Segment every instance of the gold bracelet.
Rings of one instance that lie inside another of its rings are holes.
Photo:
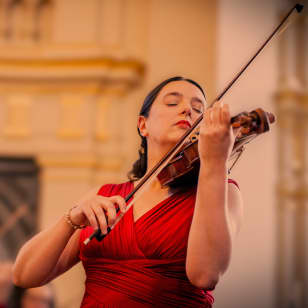
[[[70,208],[66,214],[65,217],[67,222],[74,230],[81,229],[85,228],[87,226],[85,225],[77,225],[72,222],[70,215],[71,211],[75,208],[77,207],[75,206],[71,208]]]

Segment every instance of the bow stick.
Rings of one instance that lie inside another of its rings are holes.
[[[180,148],[182,147],[186,140],[191,135],[201,122],[203,118],[203,113],[199,117],[192,125],[183,135],[172,149],[149,171],[136,186],[131,193],[128,194],[125,198],[126,203],[130,201],[126,208],[126,213],[129,209],[142,193],[142,192],[161,171],[169,162]],[[280,23],[275,29],[269,36],[262,45],[257,51],[242,68],[236,75],[228,84],[220,94],[209,104],[207,108],[212,107],[214,103],[220,100],[227,92],[239,78],[261,52],[269,43],[272,39],[282,33],[290,25],[290,21],[288,24],[287,22],[291,16],[295,13],[300,13],[304,6],[301,4],[295,4],[292,8],[283,19]],[[120,213],[117,217],[113,225],[107,228],[107,234],[102,234],[100,229],[98,229],[92,233],[90,237],[85,240],[84,243],[86,246],[94,237],[100,241],[111,232],[111,231],[121,219],[124,215],[124,213]],[[133,196],[134,196],[134,200],[131,200]],[[117,208],[117,213],[119,210]]]

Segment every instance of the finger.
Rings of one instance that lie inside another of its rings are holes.
[[[126,204],[125,199],[121,196],[115,195],[117,196],[114,196],[110,197],[111,200],[117,204],[118,204],[119,207],[122,213],[125,213],[126,211]]]
[[[101,232],[104,234],[108,233],[107,232],[107,222],[103,208],[98,204],[96,204],[92,207],[95,214],[100,227]]]
[[[217,108],[221,108],[222,106],[222,105],[221,101],[216,101],[213,105],[213,107]]]
[[[231,120],[230,115],[229,105],[227,104],[223,104],[222,109],[222,122],[226,124],[230,124]]]
[[[106,212],[107,218],[108,216],[107,222],[108,226],[112,226],[114,224],[116,217],[116,211],[114,203],[110,200],[108,199],[106,200],[105,200],[103,204],[100,204],[101,208],[102,206]]]
[[[111,199],[114,197],[104,197],[100,195],[98,195],[96,199],[95,197],[95,203],[98,203],[102,208],[102,205],[105,210],[105,204],[109,206],[113,206],[114,208],[114,201]],[[107,211],[107,208],[106,209]]]
[[[98,229],[98,225],[96,217],[92,209],[93,208],[85,207],[87,208],[83,208],[83,212],[85,216],[86,216],[89,223],[94,229]]]
[[[211,126],[212,124],[212,114],[211,116],[212,111],[212,107],[210,108],[205,111],[204,122],[206,125],[207,126]]]
[[[220,108],[216,102],[211,114],[212,118],[211,117],[212,123],[212,124],[216,124],[214,125],[220,124],[221,120],[220,122]]]
[[[222,124],[223,122],[223,114],[222,116],[223,108],[223,103],[221,101],[217,101],[215,104],[215,106],[219,108],[219,123]]]

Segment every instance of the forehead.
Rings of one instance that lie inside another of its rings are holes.
[[[162,98],[169,93],[176,92],[180,93],[181,94],[186,97],[196,97],[203,101],[205,104],[205,99],[202,92],[201,91],[198,87],[187,81],[182,80],[180,81],[174,81],[169,83],[161,89],[161,90],[157,98],[159,99]]]

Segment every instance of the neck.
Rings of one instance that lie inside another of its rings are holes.
[[[153,168],[171,148],[170,144],[165,145],[167,146],[162,147],[156,146],[158,145],[153,145],[149,144],[148,146],[147,157],[147,172]]]
[[[151,182],[149,185],[145,190],[146,191],[156,192],[170,194],[173,192],[168,188],[170,187],[162,187],[158,179],[155,177]],[[142,179],[142,178],[134,182],[134,188]]]
[[[147,158],[147,169],[146,174],[153,168],[170,149],[170,143],[167,148],[167,146],[163,148],[161,147],[148,145]],[[169,194],[174,192],[168,187],[162,187],[158,179],[155,177],[151,182],[148,188],[149,190],[158,192],[162,192],[164,191]],[[137,181],[136,182],[137,185],[139,183],[141,179]]]

